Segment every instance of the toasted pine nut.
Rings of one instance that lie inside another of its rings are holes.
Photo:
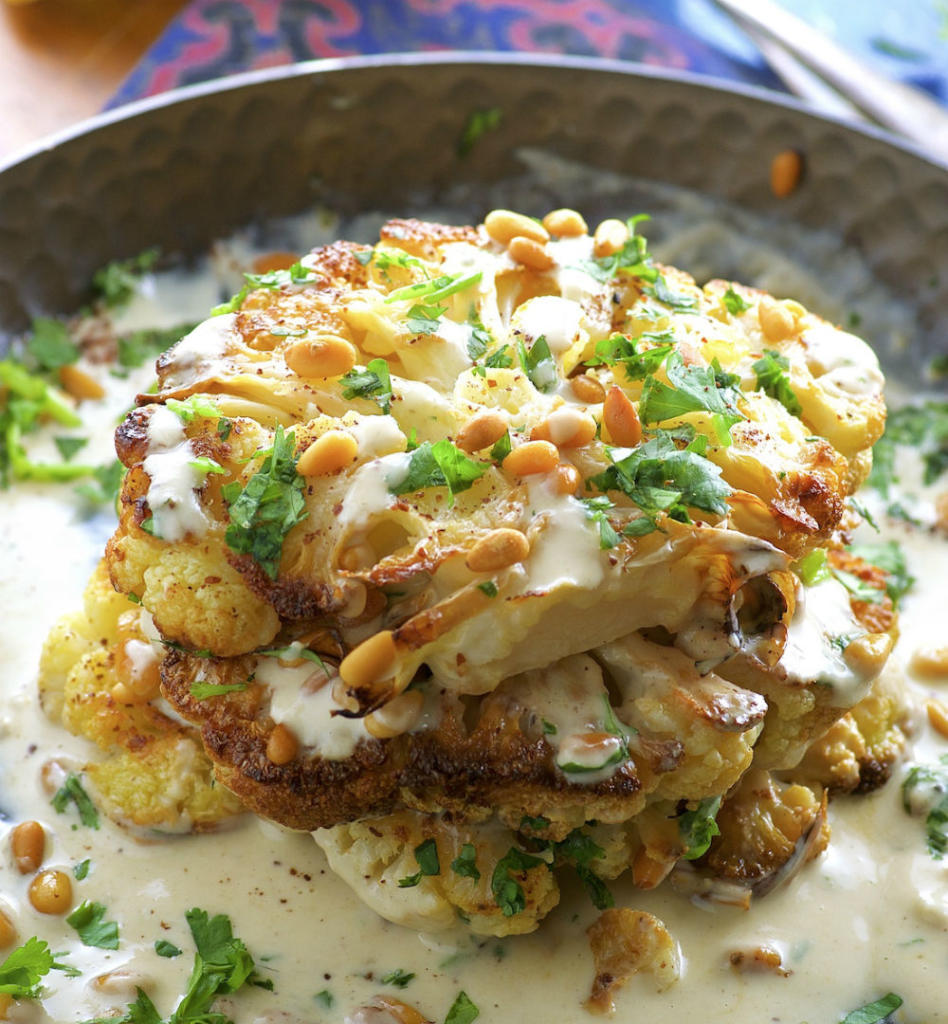
[[[597,227],[594,236],[594,255],[598,258],[610,256],[619,251],[628,240],[629,234],[627,225],[622,221],[614,218],[610,218],[601,222]]]
[[[253,261],[253,271],[257,274],[263,274],[277,270],[285,270],[293,266],[299,259],[298,255],[287,251],[273,251],[257,256]]]
[[[933,698],[928,700],[927,705],[927,715],[930,723],[935,730],[944,738],[948,738],[948,707],[939,700]]]
[[[633,882],[638,888],[647,890],[654,888],[664,880],[673,861],[667,864],[650,856],[647,847],[643,846],[637,852],[634,858],[632,868],[632,876]]]
[[[64,914],[70,909],[72,902],[72,885],[69,877],[65,872],[57,870],[45,870],[36,875],[30,884],[28,894],[31,905],[40,913],[50,915]]]
[[[572,465],[568,463],[562,463],[556,467],[554,475],[554,489],[556,493],[563,495],[575,495],[581,484],[581,477],[579,471]]]
[[[7,1015],[9,1010],[13,1008],[15,1004],[12,996],[6,993],[0,993],[0,1021],[5,1021],[9,1019]]]
[[[16,929],[13,923],[4,911],[0,909],[0,949],[5,949],[14,944],[17,938],[17,934]]]
[[[268,760],[275,765],[280,766],[287,764],[295,758],[299,749],[298,739],[291,729],[279,722],[271,732],[268,738],[266,746],[266,755]]]
[[[507,246],[514,237],[521,236],[539,243],[549,242],[549,234],[543,226],[527,216],[505,209],[497,209],[490,212],[485,219],[484,225],[488,235],[495,241]]]
[[[922,648],[914,652],[908,667],[912,673],[923,678],[948,680],[948,646],[938,648]]]
[[[770,183],[773,194],[778,198],[784,198],[788,196],[795,190],[801,179],[803,170],[803,159],[801,154],[792,148],[782,151],[775,155],[771,163],[770,174]]]
[[[507,429],[506,421],[500,413],[492,411],[485,411],[477,414],[460,429],[456,438],[457,447],[466,452],[471,453],[481,450],[497,442]]]
[[[637,445],[641,439],[641,424],[635,406],[618,386],[613,385],[605,397],[603,409],[603,424],[612,442],[621,447],[631,447]]]
[[[525,476],[538,473],[548,473],[553,471],[559,463],[559,456],[556,448],[550,441],[538,440],[525,443],[512,450],[504,459],[502,465],[503,470],[515,476]]]
[[[525,560],[529,554],[530,548],[529,542],[523,533],[514,529],[503,528],[494,530],[479,540],[469,552],[466,559],[466,565],[473,572],[479,573],[496,571]]]
[[[134,996],[137,989],[147,990],[153,987],[152,978],[140,971],[126,966],[104,973],[93,978],[91,983],[92,987],[101,992],[124,997]]]
[[[59,759],[53,758],[46,761],[41,767],[40,774],[42,786],[46,794],[51,796],[59,790],[65,782],[69,770]]]
[[[531,440],[548,440],[560,448],[582,447],[592,441],[596,434],[597,423],[589,414],[569,406],[563,406],[552,413],[531,431]]]
[[[795,322],[792,314],[782,303],[770,296],[762,296],[758,306],[758,319],[764,336],[769,340],[775,342],[785,339],[793,332]]]
[[[297,472],[304,476],[328,476],[337,473],[354,462],[358,454],[358,443],[352,435],[342,430],[329,430],[316,439],[300,456],[297,463]]]
[[[357,690],[367,687],[390,674],[395,664],[397,654],[393,634],[390,630],[382,630],[365,640],[347,654],[339,666],[339,674],[345,684],[352,689]]]
[[[59,368],[58,374],[61,385],[70,395],[79,400],[96,400],[104,397],[105,391],[102,385],[84,370],[74,364],[68,364]]]
[[[334,335],[323,335],[313,338],[301,339],[288,346],[283,353],[287,366],[300,377],[325,379],[340,376],[352,369],[356,362],[357,354],[353,345],[344,338]]]
[[[512,259],[524,265],[540,271],[550,269],[555,265],[555,261],[543,244],[522,236],[515,236],[508,245],[508,252]]]
[[[46,839],[45,832],[41,824],[33,819],[21,823],[14,828],[11,835],[11,849],[18,869],[21,874],[29,874],[38,870],[43,860]]]
[[[605,397],[605,392],[601,384],[593,377],[585,374],[570,379],[570,386],[577,399],[586,404],[601,404]]]
[[[371,1020],[390,1020],[399,1024],[430,1024],[427,1018],[414,1007],[390,996],[375,995],[368,1006],[383,1011],[383,1014],[364,1014],[360,1016],[358,1008],[352,1018],[354,1022],[362,1023]]]
[[[364,719],[365,728],[376,739],[388,739],[406,732],[411,729],[420,716],[424,703],[424,696],[419,690],[411,690],[398,695]]]
[[[588,230],[586,222],[580,213],[572,209],[562,208],[550,212],[544,217],[542,222],[545,229],[552,235],[560,237],[574,237],[586,234]]]

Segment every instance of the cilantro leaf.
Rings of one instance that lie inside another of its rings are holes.
[[[477,312],[476,307],[472,306],[468,316],[467,323],[471,331],[467,346],[469,358],[473,361],[477,361],[486,353],[493,343],[493,339],[490,333],[484,325]]]
[[[899,480],[896,470],[896,445],[911,446],[921,453],[924,468],[923,481],[926,485],[935,482],[948,468],[948,400],[930,400],[919,405],[909,406],[891,411],[887,420],[885,432],[873,448],[873,466],[867,482],[887,498],[891,485]]]
[[[802,407],[790,384],[788,375],[789,361],[776,350],[765,349],[762,357],[753,364],[758,389],[780,402],[791,415],[799,417],[802,412]]]
[[[927,848],[933,859],[940,861],[948,850],[948,755],[943,755],[936,764],[916,764],[911,767],[902,786],[903,807],[909,814],[926,815]]]
[[[103,466],[95,467],[90,471],[92,479],[76,486],[75,490],[77,494],[90,504],[96,505],[116,503],[125,473],[125,466],[117,459],[112,462]]]
[[[698,306],[696,297],[692,294],[675,292],[667,283],[663,275],[659,272],[652,285],[647,285],[644,289],[645,294],[671,307],[679,312],[697,312]]]
[[[47,943],[34,936],[12,951],[0,965],[0,992],[16,999],[35,999],[39,997],[39,983],[54,967],[54,956],[50,953]]]
[[[287,269],[272,270],[262,274],[244,273],[245,285],[229,300],[214,307],[209,315],[214,316],[237,312],[248,295],[253,291],[260,289],[274,289],[292,285],[304,284],[316,280],[316,274],[304,266],[300,260]]]
[[[247,689],[250,680],[242,682],[229,684],[218,684],[199,681],[193,681],[190,685],[189,694],[198,700],[204,700],[212,697],[234,692],[241,692]]]
[[[648,214],[640,214],[627,219],[629,237],[620,250],[610,256],[601,257],[582,261],[578,266],[603,285],[620,273],[625,273],[650,282],[656,281],[659,274],[648,251],[646,238],[635,231],[638,223],[648,220]]]
[[[87,858],[75,865],[73,871],[74,877],[78,880],[82,880],[87,877],[91,866],[91,860]]]
[[[441,870],[436,842],[432,837],[425,840],[414,849],[414,856],[419,868],[418,872],[400,879],[398,883],[399,887],[404,888],[417,886],[423,877],[439,875]]]
[[[411,307],[406,318],[406,325],[413,335],[426,335],[435,333],[439,330],[440,318],[446,311],[447,307],[434,305],[418,305]]]
[[[639,380],[655,373],[669,355],[674,349],[674,336],[669,332],[651,333],[647,332],[634,338],[617,333],[596,343],[595,357],[587,361],[586,365],[593,366],[605,364],[611,366],[622,365],[628,380]],[[643,341],[649,343],[650,347],[642,348]]]
[[[97,297],[103,301],[106,306],[113,307],[122,306],[130,300],[137,288],[141,276],[154,268],[160,256],[160,250],[156,248],[149,248],[135,256],[122,260],[114,261],[101,268],[94,274],[92,284]]]
[[[173,944],[166,940],[156,940],[154,944],[154,949],[158,956],[165,958],[174,958],[182,954],[182,950]]]
[[[266,451],[263,464],[229,505],[230,523],[225,534],[226,544],[238,554],[250,554],[271,580],[277,578],[284,539],[291,529],[308,516],[304,501],[305,480],[297,474],[293,431],[284,434],[282,426],[277,426],[272,447]]]
[[[721,797],[702,799],[694,810],[689,810],[680,815],[678,821],[680,836],[685,845],[684,857],[688,860],[698,859],[706,853],[714,837],[721,834],[715,818],[720,810]]]
[[[512,444],[509,429],[494,443],[490,450],[490,458],[495,464],[500,465],[512,450]]]
[[[396,494],[407,494],[430,487],[447,486],[452,496],[470,488],[487,470],[487,464],[474,462],[445,438],[435,443],[425,442],[411,452],[407,475],[402,481],[389,489]]]
[[[68,462],[88,443],[88,438],[82,437],[54,436],[54,442],[63,459]]]
[[[335,998],[328,989],[322,990],[314,996],[315,1001],[321,1006],[326,1009],[331,1009],[335,1002]]]
[[[547,866],[545,861],[512,846],[508,851],[497,863],[491,877],[491,889],[496,903],[506,917],[514,916],[525,909],[526,903],[523,888],[514,875],[526,872],[537,866]]]
[[[621,538],[610,522],[607,514],[615,505],[604,495],[579,499],[586,509],[587,518],[598,524],[600,540],[600,550],[608,550],[614,548],[621,542]]]
[[[855,545],[850,547],[850,551],[867,562],[884,570],[887,574],[886,591],[896,607],[900,600],[913,586],[917,579],[908,570],[905,555],[897,541],[889,541],[871,544]]]
[[[464,991],[460,991],[451,1006],[445,1019],[445,1024],[471,1024],[480,1014],[478,1007],[471,1001]]]
[[[839,1024],[883,1024],[889,1016],[903,1004],[902,998],[894,993],[889,993],[878,1000],[848,1013]]]
[[[407,972],[400,968],[396,968],[385,975],[380,979],[382,984],[387,984],[392,985],[400,989],[404,989],[417,975],[412,972]]]
[[[97,831],[99,827],[98,813],[95,806],[83,787],[79,778],[75,773],[69,773],[64,783],[51,799],[51,804],[58,813],[63,813],[70,802],[75,804],[82,824]]]
[[[546,339],[544,335],[540,335],[534,341],[528,352],[522,341],[518,341],[519,356],[521,365],[530,380],[539,391],[548,393],[556,387],[558,376],[556,364]]]
[[[739,315],[749,309],[751,304],[745,300],[740,294],[735,291],[731,284],[722,296],[723,302],[728,312],[732,315]]]
[[[710,366],[685,366],[680,353],[676,352],[667,357],[666,372],[672,386],[666,385],[653,376],[646,377],[639,405],[639,417],[644,424],[659,423],[696,411],[712,412],[716,434],[720,442],[726,445],[730,443],[729,428],[744,418],[735,405],[741,394],[736,386],[737,378],[722,371],[716,361]]]
[[[78,346],[72,341],[64,324],[51,318],[38,317],[33,320],[31,335],[26,344],[26,348],[43,370],[51,371],[76,362],[80,354]]]
[[[553,845],[557,858],[571,864],[574,868],[595,907],[601,911],[614,906],[614,899],[607,885],[595,872],[591,866],[592,861],[605,857],[605,851],[586,833],[579,829],[574,829],[565,839]]]
[[[477,585],[479,590],[481,590],[487,597],[492,598],[496,597],[498,593],[498,587],[491,581],[485,581]]]
[[[97,902],[83,901],[65,918],[66,922],[76,930],[82,943],[87,946],[105,949],[117,949],[119,945],[119,930],[117,922],[104,920],[106,909],[104,905]]]
[[[457,155],[461,158],[466,157],[484,134],[495,129],[500,125],[502,118],[502,110],[498,107],[492,107],[472,111],[466,121],[457,145]]]
[[[343,386],[343,397],[347,399],[358,398],[372,398],[386,415],[390,412],[392,396],[391,380],[388,364],[385,359],[377,358],[370,361],[364,370],[350,370],[340,379]]]
[[[471,878],[476,881],[480,879],[481,874],[476,865],[476,849],[473,843],[466,843],[462,845],[458,857],[451,861],[451,867],[452,871],[460,876]]]

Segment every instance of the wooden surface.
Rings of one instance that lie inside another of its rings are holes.
[[[0,0],[0,161],[36,140],[98,112],[177,12],[186,5],[187,0],[39,0],[35,3],[13,4]]]

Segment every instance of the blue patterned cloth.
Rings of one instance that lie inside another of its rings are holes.
[[[193,0],[155,43],[110,102],[110,107],[179,86],[208,80],[242,71],[317,58],[379,53],[448,50],[481,50],[561,53],[611,58],[692,71],[777,89],[782,87],[750,40],[707,0]],[[948,0],[859,0],[783,0],[786,6],[889,75],[923,86],[944,102],[948,99]]]

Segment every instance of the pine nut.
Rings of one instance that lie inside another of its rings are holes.
[[[0,949],[4,949],[11,946],[16,942],[17,936],[16,928],[13,923],[4,911],[0,909]]]
[[[508,252],[512,259],[530,268],[542,271],[551,269],[555,265],[555,261],[543,244],[522,236],[517,236],[510,241],[508,248]]]
[[[586,234],[588,230],[587,224],[581,214],[572,209],[562,208],[550,212],[544,217],[542,222],[545,229],[552,235],[559,237],[574,237]]]
[[[127,967],[121,967],[92,978],[91,986],[101,992],[122,997],[130,997],[135,995],[137,989],[147,990],[153,987],[152,978],[141,971]]]
[[[287,764],[296,758],[299,748],[299,743],[294,733],[282,723],[278,723],[271,732],[268,738],[266,746],[266,755],[268,760],[275,765],[280,766]]]
[[[578,400],[586,404],[599,404],[603,402],[605,397],[605,392],[603,387],[594,377],[584,374],[570,379],[571,389]]]
[[[9,1019],[7,1015],[9,1010],[13,1008],[15,1004],[12,996],[6,993],[0,993],[0,1021],[5,1021]]]
[[[948,646],[938,648],[923,648],[914,652],[910,661],[909,668],[912,673],[923,678],[936,679],[948,679]]]
[[[342,337],[331,335],[323,335],[313,338],[301,339],[288,346],[283,353],[287,366],[300,377],[325,379],[340,376],[352,369],[356,362],[357,354],[353,345]]]
[[[427,1018],[414,1007],[394,997],[378,995],[371,1000],[369,1007],[383,1011],[379,1014],[366,1014],[359,1016],[358,1008],[352,1018],[354,1022],[362,1022],[380,1020],[387,1020],[392,1021],[396,1024],[430,1024]]]
[[[389,739],[409,731],[420,717],[424,703],[424,696],[418,689],[401,693],[364,719],[365,729],[376,739]]]
[[[550,441],[560,448],[582,447],[592,441],[596,434],[597,428],[596,422],[589,414],[565,405],[551,413],[549,417],[534,428],[530,433],[531,440],[543,440]]]
[[[556,467],[554,475],[554,489],[557,494],[566,495],[575,495],[579,488],[582,481],[579,471],[572,465],[568,463],[562,463]]]
[[[489,236],[495,241],[503,245],[508,245],[513,238],[521,236],[539,243],[549,242],[549,234],[543,226],[527,216],[505,209],[498,209],[490,212],[485,219],[484,226]]]
[[[948,707],[940,701],[936,699],[930,699],[927,703],[927,714],[930,724],[942,737],[948,738]]]
[[[633,403],[619,387],[614,385],[606,395],[603,408],[603,424],[612,442],[619,447],[632,447],[640,443],[642,432],[638,414]]]
[[[103,386],[88,373],[74,364],[68,364],[59,368],[58,374],[60,382],[65,391],[78,400],[95,400],[103,398],[105,394]]]
[[[502,467],[505,472],[515,476],[525,476],[538,473],[548,473],[553,471],[559,463],[559,456],[556,447],[550,442],[541,440],[527,442],[512,450],[503,460]]]
[[[776,154],[771,162],[770,175],[770,183],[773,194],[778,198],[784,198],[788,196],[795,190],[801,179],[803,171],[803,159],[801,154],[793,149],[787,149]]]
[[[64,872],[57,870],[45,870],[36,875],[30,884],[28,894],[31,905],[40,913],[50,915],[64,914],[70,909],[72,902],[72,886],[69,876]]]
[[[795,322],[792,314],[782,303],[770,296],[763,296],[760,301],[758,307],[758,318],[762,332],[769,341],[776,342],[787,338],[794,330]]]
[[[506,421],[500,413],[492,411],[485,411],[477,414],[460,429],[456,438],[456,446],[465,452],[472,453],[481,450],[497,442],[507,429]]]
[[[339,674],[345,684],[352,690],[359,690],[369,686],[390,674],[395,664],[397,654],[393,634],[390,630],[383,630],[370,637],[349,652],[339,665]]]
[[[263,274],[278,270],[286,270],[293,266],[299,259],[298,255],[287,251],[274,251],[262,254],[253,260],[253,271],[257,274]]]
[[[525,560],[529,554],[530,548],[529,542],[523,533],[515,529],[501,528],[493,531],[477,542],[467,555],[466,565],[472,572],[481,573],[494,572]]]
[[[41,824],[33,819],[21,823],[14,828],[11,835],[11,848],[18,869],[21,874],[29,874],[37,871],[42,863],[45,850],[45,832]]]
[[[300,456],[297,465],[297,472],[304,476],[328,476],[337,473],[354,462],[358,454],[358,443],[352,435],[342,430],[329,430],[316,439]]]
[[[594,236],[593,254],[598,258],[610,256],[621,250],[629,238],[628,226],[622,221],[614,218],[602,221],[597,227]]]

